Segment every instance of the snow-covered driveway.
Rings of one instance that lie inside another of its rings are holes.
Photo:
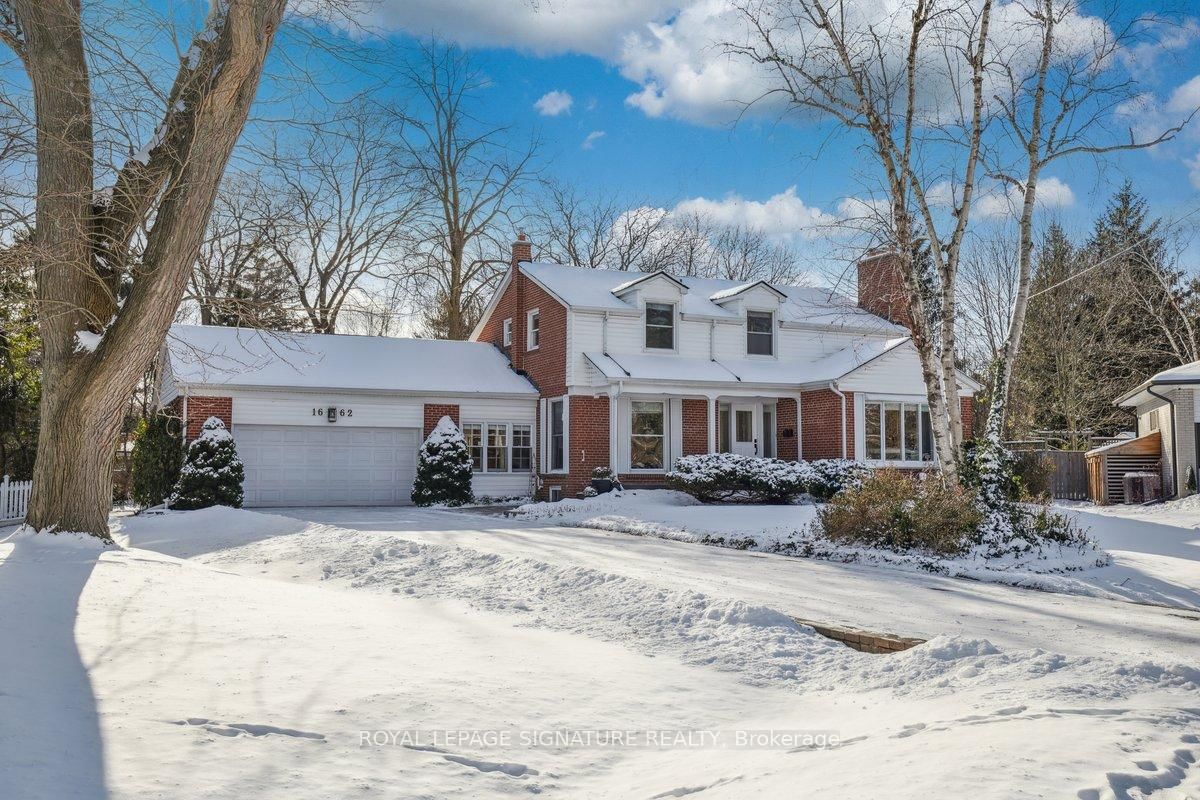
[[[454,544],[488,553],[577,565],[670,586],[764,605],[803,619],[928,639],[942,634],[984,638],[1004,647],[1035,648],[1066,654],[1162,659],[1165,655],[1200,664],[1200,613],[1079,596],[1048,593],[924,574],[726,549],[598,530],[556,526],[466,512],[435,511],[407,508],[277,509],[277,513],[352,529],[436,544]]]

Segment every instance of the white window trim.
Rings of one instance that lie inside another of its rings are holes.
[[[477,470],[472,468],[473,474],[488,474],[499,475],[532,473],[536,461],[533,456],[535,448],[534,425],[530,422],[506,422],[475,420],[463,420],[462,428],[471,425],[480,425],[481,439],[481,468]],[[505,432],[507,469],[501,470],[488,468],[488,431],[489,427],[505,427]],[[530,430],[530,439],[531,457],[529,470],[513,469],[514,427],[527,426]]]
[[[659,300],[651,298],[643,302],[641,322],[642,344],[643,353],[654,354],[675,354],[679,353],[680,327],[680,318],[679,303],[673,300]],[[666,348],[648,347],[647,342],[648,326],[648,310],[646,306],[650,304],[669,305],[672,309],[672,348]]]
[[[667,467],[672,463],[671,449],[672,429],[670,422],[671,410],[671,405],[668,397],[631,397],[627,409],[627,419],[624,431],[626,454],[626,473],[631,474],[664,474],[669,471]],[[632,426],[633,402],[648,402],[661,404],[663,409],[663,468],[634,468],[632,464]]]
[[[854,405],[855,423],[855,459],[871,467],[876,468],[928,469],[937,465],[938,461],[936,445],[933,449],[931,460],[903,460],[867,459],[865,449],[865,407],[867,403],[903,403],[928,406],[928,398],[921,395],[900,395],[856,393]]]
[[[746,315],[743,321],[744,347],[746,357],[750,359],[763,360],[778,360],[780,343],[778,314],[774,309],[760,308],[746,308]],[[772,351],[771,355],[753,354],[749,353],[749,316],[750,312],[770,314],[771,318],[771,343]]]
[[[540,309],[534,308],[527,311],[526,330],[526,341],[527,351],[534,351],[539,349],[540,345]],[[538,336],[538,340],[536,344],[534,343],[533,328],[533,322],[536,317],[539,321]]]
[[[568,473],[570,465],[570,422],[569,418],[570,406],[567,394],[559,397],[550,397],[541,399],[542,409],[540,431],[540,441],[545,444],[541,449],[539,462],[542,474],[563,475]],[[550,448],[552,444],[552,431],[550,417],[551,404],[560,400],[563,404],[563,467],[559,469],[551,469],[551,463]]]
[[[512,345],[513,336],[512,335],[512,318],[507,318],[503,320],[502,329],[502,340],[503,346],[508,347]]]

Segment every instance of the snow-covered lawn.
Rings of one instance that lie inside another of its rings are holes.
[[[932,569],[948,575],[1041,590],[1112,598],[1200,610],[1200,535],[1147,523],[1130,515],[1098,517],[1091,506],[1073,505],[1065,507],[1112,557],[1111,564],[1097,564],[1097,551],[1068,549],[1047,558],[998,564],[977,559],[915,558],[865,549],[818,544],[817,553],[826,558],[855,561],[900,570]],[[631,534],[768,551],[776,550],[781,543],[812,541],[809,525],[815,520],[817,507],[811,504],[783,505],[704,505],[684,493],[665,490],[637,490],[607,494],[590,499],[528,504],[516,510],[522,518]],[[1164,519],[1181,519],[1188,515],[1200,527],[1200,504],[1193,503],[1186,509],[1159,512]]]
[[[21,537],[0,547],[0,796],[19,798],[509,797],[849,797],[1192,797],[1199,793],[1200,617],[1183,612],[954,580],[943,576],[704,547],[668,540],[420,509],[296,510],[310,521],[243,511],[213,510],[122,520],[124,549],[101,550],[63,538]],[[793,615],[933,637],[929,643],[892,657],[860,654],[816,635]],[[738,748],[737,731],[775,731],[772,740]],[[607,746],[579,744],[598,731],[608,732]]]

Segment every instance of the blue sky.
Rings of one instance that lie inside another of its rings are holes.
[[[478,115],[538,135],[543,143],[540,160],[546,174],[584,189],[618,195],[626,202],[672,208],[681,203],[699,204],[731,221],[766,225],[781,238],[817,246],[807,223],[836,216],[841,200],[862,196],[871,173],[858,139],[830,125],[800,125],[752,114],[739,120],[730,97],[754,95],[753,78],[721,57],[713,42],[727,33],[729,16],[721,0],[383,0],[361,21],[395,45],[429,34],[466,47],[492,83],[479,97]],[[1112,191],[1128,176],[1160,215],[1176,217],[1196,208],[1200,193],[1200,119],[1177,140],[1149,151],[1108,155],[1100,162],[1084,156],[1051,167],[1042,219],[1056,218],[1083,234]],[[1181,107],[1200,105],[1200,21],[1189,15],[1186,1],[1124,54],[1147,104],[1115,125],[1151,125],[1183,117]],[[327,88],[334,92],[352,93],[367,83],[355,70],[325,58]],[[1121,2],[1118,23],[1140,14],[1163,11],[1162,3]],[[310,44],[293,35],[280,38],[281,57],[304,58]],[[1083,1],[1083,19],[1092,21],[1108,4]],[[569,94],[570,106],[546,104],[539,110],[538,101],[553,92],[560,101]],[[287,93],[277,87],[264,90],[278,97]]]

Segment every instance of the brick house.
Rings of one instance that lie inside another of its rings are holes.
[[[542,497],[572,496],[588,484],[593,468],[608,465],[626,486],[659,485],[677,456],[711,452],[731,452],[788,459],[853,458],[872,464],[920,469],[934,459],[924,387],[916,351],[907,335],[908,309],[895,259],[886,253],[870,253],[859,263],[857,303],[822,289],[679,276],[575,268],[532,261],[532,245],[521,235],[513,245],[511,265],[471,338],[498,347],[537,390],[538,489]],[[974,381],[960,375],[965,430],[971,430]]]
[[[626,486],[657,486],[679,456],[718,451],[796,460],[841,457],[904,468],[927,467],[934,458],[921,370],[905,326],[909,316],[895,261],[885,253],[870,253],[858,266],[858,302],[812,287],[576,268],[531,261],[531,243],[522,236],[512,246],[511,264],[468,342],[268,332],[205,326],[174,326],[164,351],[160,401],[184,419],[188,438],[196,437],[205,418],[216,415],[230,427],[246,466],[246,505],[388,505],[408,502],[419,444],[443,414],[461,426],[475,462],[475,495],[571,497],[589,483],[594,467],[611,467]],[[973,381],[960,376],[965,427],[970,430]]]

